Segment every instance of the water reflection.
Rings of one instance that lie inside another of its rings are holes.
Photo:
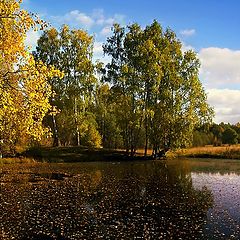
[[[212,189],[199,184],[199,186],[193,185],[190,165],[186,163],[159,162],[121,163],[98,163],[60,164],[20,165],[16,166],[8,165],[3,166],[0,173],[1,190],[0,197],[0,239],[107,239],[207,239],[213,239],[215,233],[207,230],[209,214],[214,205]]]
[[[214,197],[214,203],[213,208],[209,209],[208,214],[208,221],[206,226],[205,231],[208,235],[213,236],[217,239],[240,239],[240,182],[240,176],[234,173],[227,173],[223,174],[217,173],[214,174],[210,173],[197,173],[195,172],[191,174],[193,183],[193,185],[196,189],[200,189],[202,186],[206,186],[212,193]]]

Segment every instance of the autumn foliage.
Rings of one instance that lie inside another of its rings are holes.
[[[45,115],[51,111],[51,106],[49,102],[49,98],[52,94],[52,90],[47,80],[57,75],[61,77],[62,73],[52,67],[48,67],[41,62],[36,62],[28,50],[24,43],[26,37],[26,33],[32,28],[37,29],[38,24],[41,23],[35,16],[20,8],[21,1],[9,0],[1,0],[0,3],[0,100],[0,150],[8,149],[13,149],[17,142],[24,138],[38,140],[48,133],[48,129],[42,125],[42,121]]]

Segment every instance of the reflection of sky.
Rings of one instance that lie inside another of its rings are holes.
[[[222,175],[218,173],[217,174],[207,173],[196,173],[192,172],[191,175],[192,179],[193,187],[200,190],[204,187],[206,187],[212,192],[214,199],[214,203],[213,208],[209,210],[208,215],[208,226],[210,229],[210,231],[219,231],[229,236],[233,234],[236,238],[236,233],[240,235],[240,175],[236,175],[235,173],[226,174]]]

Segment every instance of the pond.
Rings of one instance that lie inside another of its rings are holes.
[[[129,162],[56,163],[10,164],[0,165],[0,239],[121,239],[240,239],[240,161],[220,160],[181,160]]]

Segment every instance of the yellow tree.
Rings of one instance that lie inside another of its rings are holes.
[[[0,0],[0,153],[3,148],[12,149],[23,135],[27,136],[36,140],[40,140],[49,130],[43,127],[42,122],[45,115],[51,111],[51,106],[49,103],[49,98],[52,94],[52,90],[48,83],[47,79],[56,75],[61,76],[61,72],[52,67],[48,67],[41,62],[36,62],[24,44],[27,32],[32,28],[37,29],[38,25],[42,26],[42,22],[31,14],[20,8],[21,0]]]

